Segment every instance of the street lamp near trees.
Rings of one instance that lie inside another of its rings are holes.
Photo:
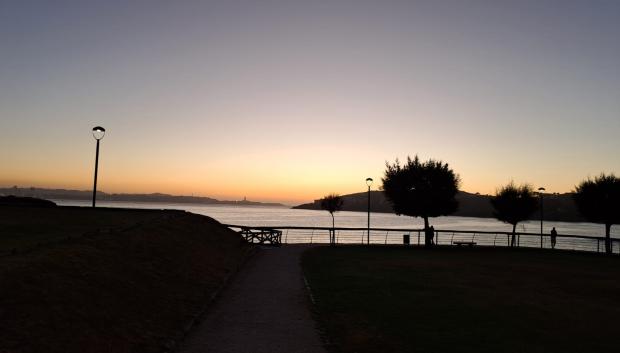
[[[100,141],[105,135],[105,130],[102,126],[97,126],[92,129],[93,136],[96,140],[96,158],[95,163],[94,182],[92,202],[92,207],[94,208],[96,204],[97,177],[98,171],[99,146]]]
[[[543,247],[543,193],[546,189],[543,187],[539,187],[538,189],[540,201],[540,237],[541,243],[540,245],[542,249]]]
[[[367,244],[369,244],[370,224],[370,196],[371,186],[373,182],[373,179],[369,177],[366,179],[366,183],[368,187],[368,194],[367,213]]]

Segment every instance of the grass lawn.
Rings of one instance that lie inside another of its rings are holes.
[[[481,248],[467,249],[442,247],[430,250],[418,248],[341,246],[314,248],[303,254],[302,265],[316,301],[317,317],[333,352],[610,352],[619,350],[618,328],[620,324],[620,258],[580,253],[526,249]]]
[[[49,208],[27,207],[16,207],[0,206],[0,256],[13,252],[22,252],[46,244],[72,238],[80,237],[89,232],[121,230],[133,226],[150,222],[162,215],[162,211],[156,210],[100,208],[94,209],[86,207],[57,207]]]
[[[170,347],[171,340],[180,338],[184,328],[204,307],[230,274],[241,264],[251,247],[236,233],[208,217],[177,211],[72,208],[48,208],[0,207],[0,248],[6,251],[0,254],[0,353],[13,353],[160,353]]]

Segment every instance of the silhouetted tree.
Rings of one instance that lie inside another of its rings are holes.
[[[337,194],[333,193],[328,195],[321,199],[321,209],[328,211],[332,217],[332,230],[330,236],[330,244],[335,244],[335,222],[334,213],[342,209],[343,203],[343,199]]]
[[[413,217],[423,217],[425,230],[430,229],[428,218],[452,214],[458,207],[458,203],[455,198],[460,182],[459,176],[450,169],[447,163],[430,159],[425,162],[421,162],[416,154],[413,160],[408,156],[406,164],[401,165],[397,159],[393,165],[386,161],[385,175],[382,180],[383,186],[383,192],[397,215],[405,215]],[[424,245],[431,246],[428,238]]]
[[[595,223],[601,223],[605,225],[605,247],[607,254],[612,252],[610,233],[611,226],[620,223],[620,179],[613,174],[608,175],[602,174],[593,180],[588,179],[580,183],[575,189],[574,200],[580,213],[589,221]]]
[[[538,208],[538,200],[532,186],[528,185],[515,186],[513,182],[496,191],[496,195],[490,199],[491,203],[495,209],[494,216],[499,220],[511,224],[513,227],[510,247],[515,246],[516,225],[520,222],[528,219]]]

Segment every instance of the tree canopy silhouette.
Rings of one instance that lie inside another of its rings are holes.
[[[425,229],[429,229],[428,217],[436,217],[453,213],[458,208],[458,203],[455,198],[460,182],[459,176],[445,163],[431,159],[425,162],[421,162],[416,154],[415,159],[407,158],[407,164],[401,165],[397,158],[394,164],[386,163],[385,175],[382,180],[384,194],[391,204],[394,211],[397,215],[405,215],[413,217],[420,217],[424,219]]]
[[[332,230],[330,236],[330,244],[335,244],[335,222],[334,213],[338,211],[342,208],[344,202],[343,201],[339,194],[332,193],[327,195],[321,199],[321,209],[328,211],[332,217]]]
[[[489,200],[495,209],[494,216],[499,220],[513,225],[511,241],[511,246],[515,246],[516,225],[520,222],[528,219],[538,208],[538,201],[532,186],[526,184],[517,186],[512,182],[507,185],[502,187],[496,191],[496,195]]]
[[[605,225],[605,247],[607,254],[612,252],[610,233],[611,226],[620,223],[620,179],[613,174],[608,175],[602,174],[593,180],[589,179],[581,182],[575,189],[574,200],[580,213],[589,221],[595,223],[600,223]]]

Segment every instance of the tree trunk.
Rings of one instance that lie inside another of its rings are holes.
[[[516,227],[517,223],[513,224],[512,236],[511,241],[511,247],[514,247],[515,245],[516,231]]]
[[[605,237],[606,235],[605,242],[605,247],[607,255],[612,253],[611,241],[610,234],[611,224],[605,224],[605,230],[606,232]]]
[[[429,225],[428,218],[427,216],[423,216],[424,222],[424,226],[425,242],[424,246],[427,248],[431,247],[431,240],[429,234]]]
[[[332,232],[330,242],[333,245],[335,245],[335,222],[334,215],[335,214],[331,213],[332,219]]]

